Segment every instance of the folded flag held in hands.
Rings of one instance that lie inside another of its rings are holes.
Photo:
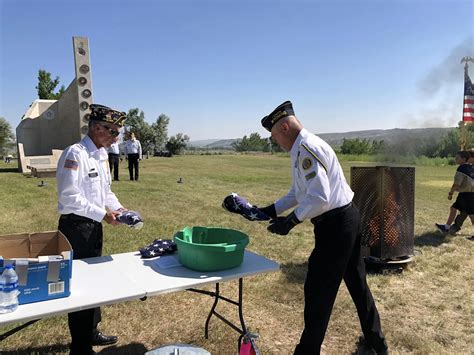
[[[251,204],[244,198],[235,193],[232,193],[225,198],[222,204],[223,208],[230,212],[240,214],[245,218],[251,221],[266,221],[271,219],[264,213],[257,207]]]
[[[133,211],[125,211],[116,217],[116,218],[119,222],[127,225],[131,228],[136,229],[141,229],[143,226],[143,221],[141,217],[137,212]]]

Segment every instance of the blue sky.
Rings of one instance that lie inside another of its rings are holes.
[[[255,132],[268,136],[260,125],[261,118],[287,99],[292,100],[296,114],[307,128],[316,133],[340,132],[374,129],[456,126],[462,115],[463,67],[460,63],[462,56],[474,56],[474,10],[472,0],[326,0],[322,1],[206,0],[128,0],[124,1],[0,0],[0,114],[15,128],[28,107],[36,98],[37,73],[40,68],[49,71],[67,87],[74,78],[72,36],[89,37],[94,101],[125,111],[137,107],[144,111],[147,121],[152,124],[162,112],[170,116],[169,134],[186,133],[194,140],[220,138],[237,138]],[[474,62],[470,72],[474,78]]]

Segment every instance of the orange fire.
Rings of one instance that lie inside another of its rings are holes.
[[[373,217],[368,224],[369,239],[368,243],[370,247],[378,245],[380,241],[380,236],[383,232],[384,239],[384,243],[389,246],[392,247],[396,245],[400,237],[400,233],[398,224],[400,220],[400,216],[399,216],[401,207],[396,199],[395,192],[391,191],[386,197],[384,202],[383,213]],[[380,231],[381,225],[381,218],[384,218],[383,223],[383,231]]]

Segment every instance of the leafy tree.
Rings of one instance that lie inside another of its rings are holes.
[[[370,153],[371,145],[368,139],[361,139],[357,138],[353,139],[347,139],[343,138],[343,143],[341,146],[341,153],[344,154],[368,154]]]
[[[378,141],[374,140],[373,142],[372,140],[372,145],[370,149],[370,154],[375,154],[373,155],[384,153],[386,146],[384,140],[380,140]]]
[[[249,137],[245,136],[241,140],[234,143],[233,144],[234,149],[239,152],[252,151],[269,151],[269,146],[267,138],[263,138],[257,133],[252,133]]]
[[[189,136],[179,133],[174,136],[170,137],[167,143],[166,144],[166,149],[172,153],[170,154],[180,154],[183,149],[185,149],[190,139]]]
[[[153,136],[152,131],[149,124],[145,120],[145,113],[138,108],[133,108],[128,111],[125,130],[127,134],[131,132],[135,133],[136,138],[141,142],[143,152],[147,152],[153,148]]]
[[[455,128],[447,133],[439,145],[435,153],[435,156],[444,157],[453,157],[460,149],[460,135],[461,133],[459,128]],[[467,127],[467,142],[468,144],[466,148],[470,148],[472,143],[470,142],[474,142],[474,131],[472,125]]]
[[[53,81],[51,78],[51,73],[44,70],[40,69],[38,73],[38,86],[36,86],[37,92],[38,90],[38,95],[39,99],[57,100],[61,97],[65,90],[65,86],[61,86],[59,92],[55,93],[53,92],[59,83],[59,79],[58,75]]]
[[[168,139],[168,126],[170,119],[168,116],[162,113],[160,114],[155,123],[151,124],[152,140],[155,150],[161,149],[165,146]]]
[[[3,155],[7,154],[12,150],[14,143],[14,135],[11,130],[11,127],[9,123],[5,118],[1,117],[0,118],[0,154]]]
[[[342,154],[381,154],[386,150],[386,146],[383,140],[378,141],[376,140],[372,141],[365,139],[354,138],[356,139],[343,139],[343,143],[340,148]]]

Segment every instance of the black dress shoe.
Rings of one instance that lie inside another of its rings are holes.
[[[92,345],[95,346],[102,346],[114,344],[118,341],[118,338],[115,336],[111,336],[105,335],[100,332],[97,332],[92,338]]]

